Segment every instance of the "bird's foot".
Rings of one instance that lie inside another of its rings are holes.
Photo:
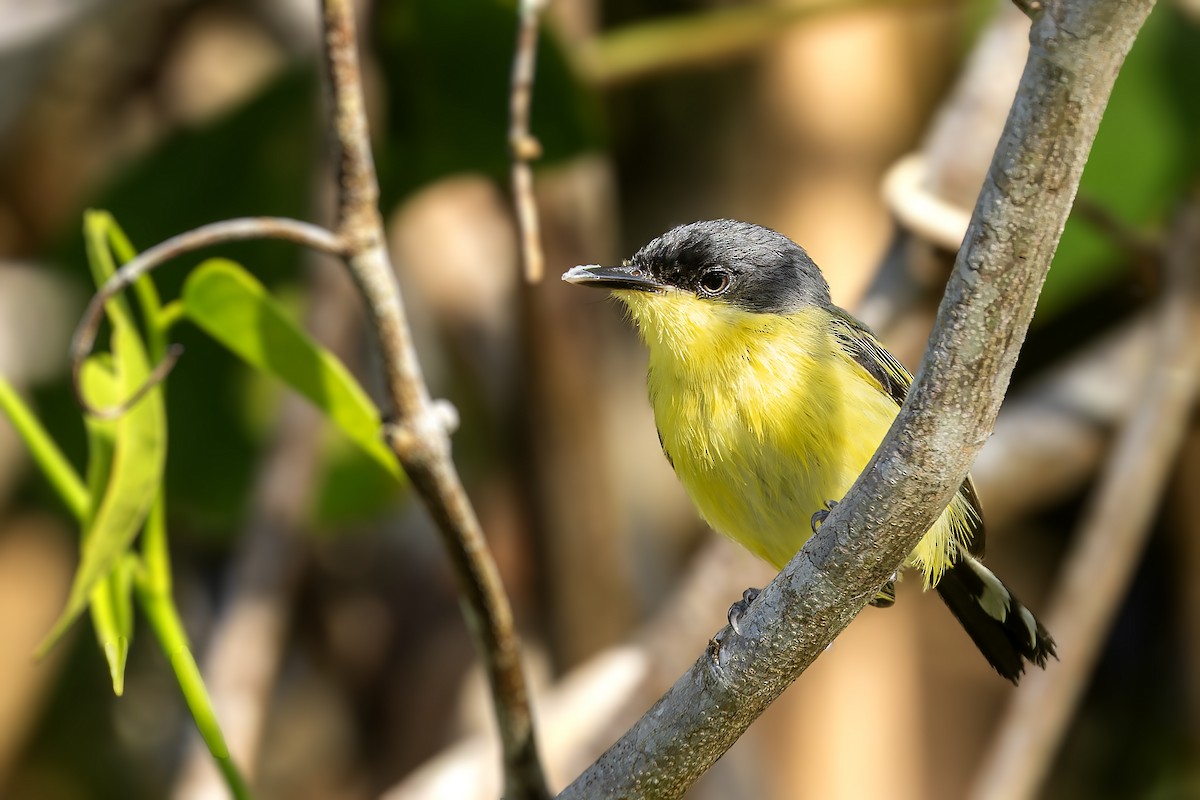
[[[727,618],[730,626],[735,633],[740,636],[742,632],[740,625],[740,621],[747,611],[750,605],[757,598],[761,591],[760,589],[751,587],[746,589],[743,593],[742,599],[732,604],[728,609]]]
[[[826,520],[834,508],[838,505],[838,501],[834,500],[829,500],[825,502],[824,507],[813,514],[810,520],[810,527],[814,534],[822,523]]]

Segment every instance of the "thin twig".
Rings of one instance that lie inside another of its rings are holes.
[[[988,761],[981,771],[972,796],[984,800],[1033,797],[1040,787],[1089,677],[1116,612],[1136,568],[1170,472],[1184,438],[1200,377],[1200,203],[1198,199],[1185,211],[1172,238],[1167,270],[1168,280],[1161,304],[1160,340],[1154,367],[1137,410],[1124,426],[1085,521],[1048,618],[1063,657],[1059,668],[1032,676],[1010,706]]]
[[[120,268],[92,298],[75,330],[71,346],[71,370],[72,386],[77,402],[88,413],[98,418],[109,419],[120,416],[168,374],[182,352],[178,345],[171,345],[164,360],[156,365],[146,383],[127,399],[115,406],[101,409],[93,407],[83,395],[80,380],[84,361],[91,352],[99,329],[105,304],[144,275],[166,262],[189,252],[217,244],[253,239],[277,239],[295,242],[322,252],[338,255],[342,253],[342,244],[337,235],[320,226],[293,219],[270,217],[254,217],[226,220],[202,226],[166,240],[146,250]]]
[[[377,204],[378,188],[370,147],[357,54],[353,4],[348,0],[324,0],[322,4],[326,43],[326,70],[333,103],[336,156],[341,186],[338,233],[346,245],[347,263],[365,299],[379,343],[386,372],[386,388],[394,408],[396,424],[389,426],[389,442],[438,527],[458,579],[464,613],[489,678],[500,733],[504,746],[505,796],[511,800],[548,797],[536,746],[532,716],[511,609],[478,521],[451,457],[446,414],[431,400],[416,355],[394,271],[385,244],[382,221]]]
[[[1117,73],[1153,4],[1152,0],[1063,0],[1051,4],[1032,26],[1030,53],[1022,81],[939,311],[935,332],[903,409],[870,464],[819,531],[751,605],[737,637],[722,631],[703,655],[626,735],[559,797],[679,797],[839,634],[908,554],[957,491],[974,458],[991,431]]]
[[[531,162],[542,155],[541,143],[530,133],[530,113],[535,72],[540,14],[546,0],[520,0],[517,36],[511,74],[509,144],[512,165],[511,174],[512,188],[520,236],[520,245],[526,281],[530,283],[540,283],[544,272],[544,257],[541,244],[538,212],[533,190],[533,175]]]

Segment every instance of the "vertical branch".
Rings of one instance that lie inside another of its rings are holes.
[[[386,372],[386,387],[397,421],[387,429],[390,445],[436,523],[458,580],[464,614],[489,678],[504,752],[505,796],[511,800],[548,796],[536,747],[532,717],[512,612],[480,526],[451,457],[449,433],[455,422],[453,408],[431,400],[418,362],[395,274],[386,248],[358,64],[353,4],[350,0],[322,0],[326,66],[333,107],[336,156],[340,183],[338,233],[344,244],[347,263],[365,299],[377,335]]]
[[[520,0],[517,37],[511,76],[509,146],[512,163],[511,182],[520,236],[520,246],[526,281],[530,283],[540,283],[544,270],[544,259],[540,238],[540,227],[536,202],[533,192],[533,178],[531,162],[542,155],[541,143],[530,133],[530,113],[535,72],[540,13],[546,0]]]
[[[1063,660],[1055,669],[1031,675],[1010,706],[994,746],[973,790],[976,799],[1035,797],[1081,695],[1121,599],[1127,590],[1176,455],[1182,445],[1200,381],[1200,230],[1200,203],[1197,199],[1185,210],[1171,243],[1160,326],[1160,338],[1154,370],[1146,384],[1140,404],[1124,426],[1083,525],[1079,545],[1069,557],[1067,571],[1048,617],[1048,627],[1055,632]]]

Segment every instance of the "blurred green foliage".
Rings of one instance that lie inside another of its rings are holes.
[[[415,0],[411,2],[378,4],[373,28],[378,58],[386,82],[386,133],[377,157],[386,209],[413,190],[439,177],[463,171],[480,172],[506,183],[510,164],[507,142],[510,73],[517,26],[515,3],[492,0]],[[550,26],[544,26],[537,57],[536,88],[532,97],[531,130],[544,147],[543,166],[603,145],[603,126],[597,97],[574,76]]]
[[[370,30],[385,80],[385,115],[376,148],[385,213],[417,188],[446,175],[474,170],[507,182],[507,114],[509,71],[516,30],[515,4],[484,0],[421,1],[380,5]],[[110,209],[141,248],[203,223],[247,214],[310,217],[324,137],[315,64],[294,66],[246,104],[212,124],[174,134],[89,199],[87,204]],[[171,376],[168,397],[171,450],[167,473],[172,512],[185,521],[190,532],[221,541],[235,534],[247,500],[258,452],[271,431],[257,424],[274,416],[243,407],[249,396],[271,402],[272,395],[246,391],[252,376],[206,336],[184,324],[173,329],[173,338],[185,346],[186,355]],[[597,98],[573,76],[561,48],[547,34],[539,50],[532,125],[546,152],[541,163],[551,163],[601,145],[603,128]],[[316,505],[325,521],[368,518],[397,497],[395,482],[382,481],[368,460],[340,455],[326,470],[330,481]],[[221,247],[219,253],[241,263],[272,293],[285,292],[300,279],[298,247],[280,242],[245,242]],[[63,383],[43,390],[38,401],[51,429],[78,429],[78,417]],[[156,272],[155,281],[167,301],[179,295],[190,268],[205,256],[196,253]],[[82,281],[83,251],[75,224],[64,233],[54,259]],[[78,464],[83,451],[83,436],[71,433],[63,444]],[[338,495],[352,486],[354,505]]]
[[[1185,19],[1176,4],[1159,3],[1149,17],[1118,78],[1081,182],[1078,198],[1107,210],[1132,230],[1161,229],[1187,189],[1195,185],[1200,159],[1196,145],[1200,140],[1200,30]],[[1069,307],[1088,300],[1092,293],[1111,284],[1129,282],[1127,255],[1114,248],[1112,237],[1076,214],[1067,225],[1039,303],[1039,315],[1047,319],[1063,312]]]

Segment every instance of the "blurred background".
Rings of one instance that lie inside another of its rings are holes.
[[[644,390],[644,351],[614,304],[556,279],[573,264],[615,262],[675,223],[730,216],[774,227],[804,245],[829,278],[835,301],[861,316],[914,369],[1024,61],[1028,20],[1000,0],[551,0],[545,15],[531,128],[546,150],[535,171],[548,271],[540,285],[521,281],[507,177],[506,119],[516,3],[493,0],[411,0],[362,6],[368,101],[389,236],[430,387],[460,410],[454,452],[498,561],[523,634],[552,782],[560,788],[609,745],[700,653],[743,588],[771,580],[767,568],[714,536],[696,517],[660,452]],[[170,379],[167,498],[178,602],[233,751],[262,798],[498,797],[490,708],[443,554],[424,510],[310,408],[187,326],[175,332],[188,351]],[[84,208],[109,209],[140,249],[202,223],[239,215],[286,215],[328,222],[332,202],[317,55],[317,6],[308,0],[3,0],[0,4],[0,371],[20,389],[77,466],[86,460],[84,428],[67,386],[67,340],[91,290],[80,231]],[[989,526],[989,562],[1045,617],[1115,431],[1135,406],[1153,358],[1163,245],[1200,172],[1200,3],[1163,0],[1152,14],[1117,84],[996,432],[974,471]],[[85,621],[40,664],[29,655],[61,609],[77,560],[78,530],[0,417],[0,798],[48,800],[223,797],[164,658],[145,630],[132,644],[124,697],[113,697],[104,660]],[[970,792],[1015,689],[993,674],[940,602],[907,580],[892,610],[869,609],[700,782],[689,797],[958,798]],[[1183,440],[1129,585],[1097,586],[1120,601],[1042,791],[1046,797],[1200,797],[1200,428]],[[380,368],[354,287],[335,264],[269,241],[220,249],[252,271],[378,397]],[[185,257],[154,276],[167,299],[206,254]]]

